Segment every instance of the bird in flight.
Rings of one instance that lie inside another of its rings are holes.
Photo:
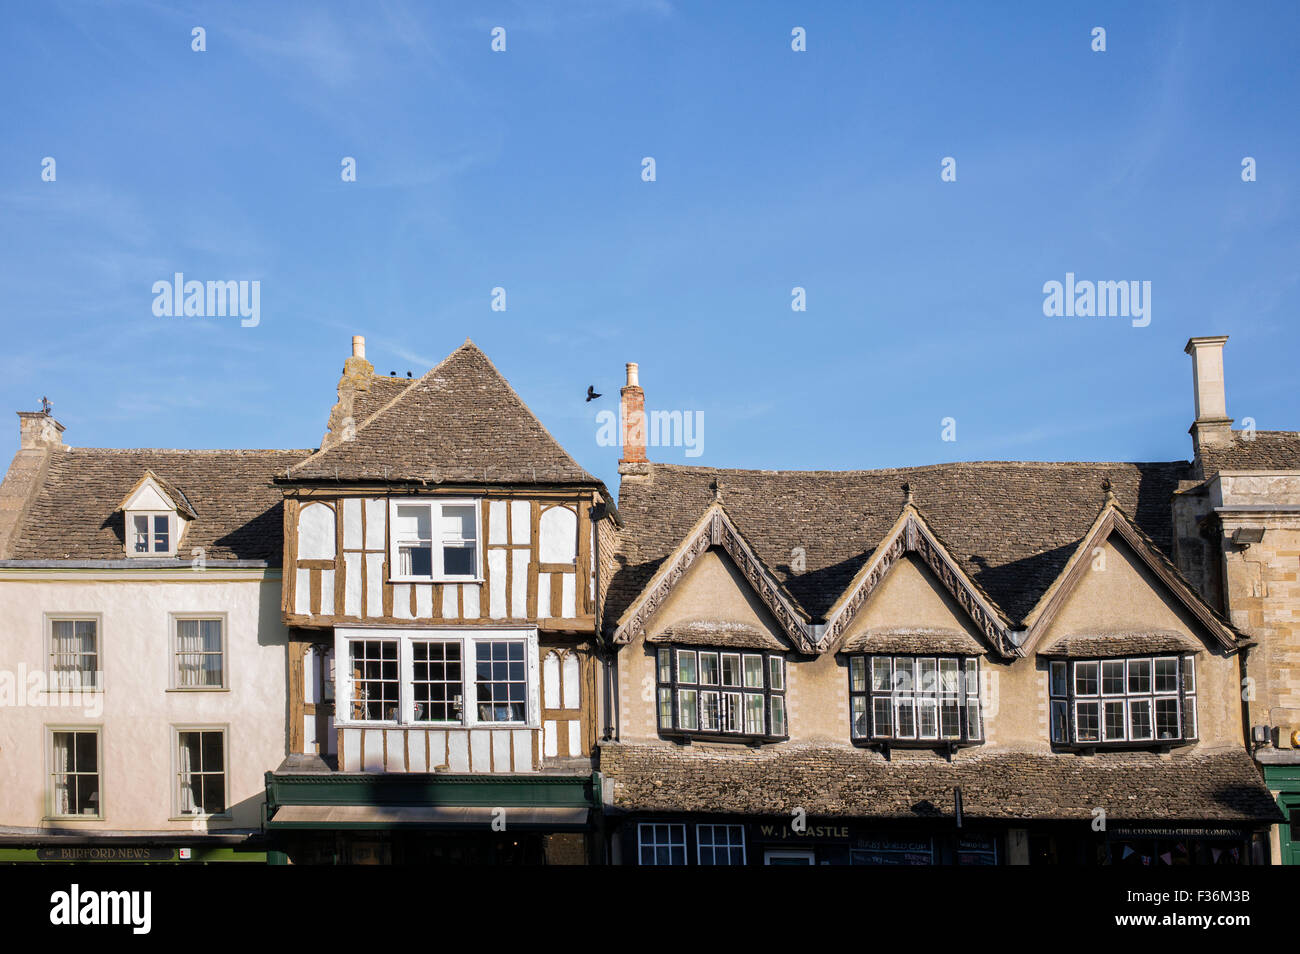
[[[587,389],[586,402],[589,402],[602,396],[602,394],[594,392],[594,386],[589,385]]]

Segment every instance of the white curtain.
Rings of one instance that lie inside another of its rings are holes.
[[[73,733],[53,733],[53,763],[54,803],[53,810],[56,815],[72,815],[72,803],[70,779],[69,773],[72,767]]]
[[[219,687],[222,683],[222,640],[220,619],[183,619],[178,621],[177,642],[178,666],[178,686],[183,687]]]
[[[193,784],[195,779],[192,773],[198,760],[199,733],[184,732],[179,734],[178,770],[180,785],[180,801],[179,810],[182,815],[196,812]]]

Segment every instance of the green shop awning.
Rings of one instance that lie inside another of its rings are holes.
[[[503,822],[506,829],[584,830],[589,826],[590,811],[587,807],[543,806],[489,807],[484,806],[406,805],[281,805],[267,823],[269,829],[358,829],[399,827],[477,829],[491,830],[494,823]]]

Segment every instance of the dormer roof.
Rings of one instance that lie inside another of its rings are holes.
[[[141,477],[122,500],[118,507],[119,510],[158,509],[146,496],[150,490],[155,491],[164,505],[163,509],[170,509],[189,519],[193,519],[198,515],[184,492],[147,468]]]

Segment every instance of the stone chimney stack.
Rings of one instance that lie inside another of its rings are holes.
[[[20,450],[45,450],[63,447],[62,434],[65,428],[47,412],[18,412],[20,423]]]
[[[621,422],[623,441],[623,456],[619,463],[619,474],[647,474],[645,401],[644,392],[639,383],[639,369],[637,363],[627,363],[626,368],[627,380],[625,386],[620,390],[621,408]]]
[[[11,545],[13,534],[27,506],[36,496],[44,481],[51,459],[55,452],[64,451],[62,435],[65,428],[46,411],[33,412],[18,412],[20,423],[20,445],[0,485],[0,559],[11,558]]]
[[[353,415],[355,393],[369,390],[374,377],[374,367],[365,358],[365,338],[356,334],[352,338],[352,355],[345,360],[342,376],[338,386],[338,400],[332,409],[327,426],[327,431],[321,442],[321,450],[343,441],[351,440],[355,433],[355,421]]]
[[[1230,444],[1232,439],[1232,419],[1227,415],[1223,356],[1223,348],[1228,336],[1208,336],[1190,338],[1184,350],[1192,357],[1196,419],[1190,429],[1198,459],[1203,448]]]

